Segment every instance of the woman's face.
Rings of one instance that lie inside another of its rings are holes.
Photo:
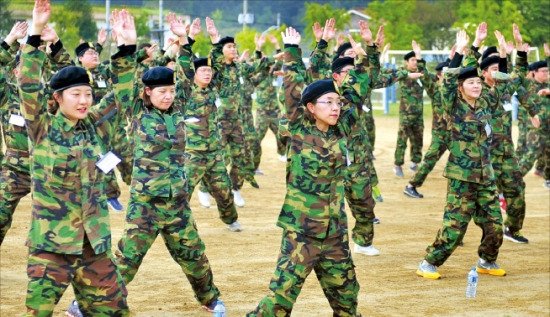
[[[54,93],[54,99],[58,102],[59,106],[59,110],[70,120],[74,122],[86,118],[87,114],[93,103],[93,99],[92,88],[86,85],[77,86],[66,89],[60,93]]]
[[[329,126],[336,125],[340,112],[341,108],[340,95],[334,92],[330,92],[319,97],[315,103],[308,103],[308,110],[312,113],[315,120],[316,126],[322,131],[328,131]]]
[[[174,100],[175,96],[175,84],[170,86],[162,86],[153,88],[147,87],[145,89],[146,94],[150,97],[151,102],[154,107],[160,110],[167,110],[172,104]]]
[[[463,95],[464,99],[477,99],[480,95],[482,90],[481,79],[482,78],[476,77],[465,79],[460,89]]]

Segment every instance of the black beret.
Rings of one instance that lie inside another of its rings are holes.
[[[464,80],[470,78],[476,77],[480,77],[480,76],[476,67],[468,67],[466,68],[462,68],[460,71],[458,78],[458,80]]]
[[[305,88],[302,94],[302,104],[306,106],[308,102],[311,102],[316,99],[325,94],[329,93],[334,92],[339,94],[339,91],[337,87],[335,82],[331,79],[327,79],[323,80],[319,80],[312,83]]]
[[[75,50],[75,54],[80,57],[81,56],[89,49],[93,49],[95,50],[93,43],[89,42],[85,42],[83,43],[82,43],[78,46],[77,46]]]
[[[438,66],[435,67],[435,71],[442,71],[444,67],[448,67],[450,63],[448,60],[443,62],[442,62],[436,65]]]
[[[193,61],[195,69],[196,70],[201,67],[202,67],[206,66],[211,67],[212,65],[210,58],[198,58]]]
[[[498,64],[500,59],[500,56],[493,56],[495,55],[482,59],[482,60],[479,66],[480,69],[483,70],[487,69],[490,66],[494,64]]]
[[[235,43],[234,38],[229,36],[227,36],[222,38],[221,38],[219,42],[222,46],[223,46],[229,43]]]
[[[50,88],[56,91],[61,91],[72,87],[85,85],[91,87],[93,83],[93,80],[90,72],[85,69],[81,67],[75,66],[67,66],[58,71],[50,80],[49,84]]]
[[[351,49],[352,47],[350,42],[347,42],[339,46],[336,52],[336,57],[344,56],[343,55],[347,49]]]
[[[533,63],[529,65],[529,69],[534,71],[538,71],[539,68],[548,67],[547,62],[545,60],[541,60]]]
[[[138,48],[136,49],[140,50],[144,48],[150,48],[152,45],[150,43],[146,42],[142,43],[138,46]]]
[[[348,65],[354,66],[354,59],[350,57],[342,57],[335,60],[334,60],[331,66],[331,69],[333,73],[337,73],[338,72],[343,68]]]
[[[410,52],[404,55],[404,60],[407,60],[413,57],[415,57],[415,55],[414,51],[410,51]]]
[[[151,88],[165,86],[171,86],[176,84],[176,75],[174,71],[167,67],[161,66],[159,67],[155,67],[147,71],[142,77],[142,81],[145,86]]]
[[[491,54],[498,53],[497,48],[494,46],[489,46],[491,47],[487,47],[485,51],[483,52],[482,56],[482,60],[483,60],[489,56]]]

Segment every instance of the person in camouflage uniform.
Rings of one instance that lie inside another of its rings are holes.
[[[428,175],[432,171],[436,164],[447,149],[448,141],[447,121],[442,108],[441,92],[440,88],[443,81],[443,77],[442,70],[449,65],[450,59],[446,61],[438,64],[435,68],[436,74],[428,73],[424,62],[419,63],[419,70],[423,70],[424,77],[433,77],[426,89],[426,91],[432,102],[432,129],[431,133],[432,137],[430,145],[416,173],[411,178],[408,185],[405,187],[404,194],[412,198],[423,198],[423,195],[417,192],[416,188],[422,186]],[[451,58],[454,54],[453,51]]]
[[[431,84],[431,78],[426,78],[422,77],[416,80],[412,79],[405,79],[400,86],[400,93],[399,124],[396,148],[395,152],[394,173],[399,177],[404,177],[402,166],[404,163],[404,157],[407,146],[407,140],[410,140],[410,158],[412,162],[410,169],[412,172],[416,172],[418,163],[422,161],[423,133],[424,124],[423,121],[423,96],[424,88]],[[404,56],[406,70],[413,72],[417,72],[418,68],[417,62],[422,62],[420,47],[413,40],[413,50]]]
[[[540,167],[537,168],[545,180],[543,184],[546,188],[550,188],[550,123],[550,98],[549,93],[550,86],[548,72],[550,61],[550,50],[547,43],[545,45],[546,61],[540,61],[533,63],[532,67],[534,72],[533,80],[528,80],[525,85],[527,88],[527,104],[538,112],[537,116],[541,126],[536,126],[531,122],[528,126],[526,138],[526,151],[521,158],[519,162],[519,169],[524,176],[532,169],[536,159]]]
[[[148,250],[160,233],[172,257],[180,266],[190,283],[197,299],[205,309],[212,311],[220,294],[213,281],[213,276],[208,259],[204,252],[205,246],[198,233],[195,221],[188,203],[189,195],[184,166],[186,139],[185,124],[180,102],[190,95],[191,84],[188,75],[179,77],[176,84],[176,72],[166,67],[155,67],[146,72],[142,78],[145,89],[141,99],[137,88],[133,90],[132,96],[124,101],[124,106],[132,120],[136,148],[129,202],[123,234],[119,241],[116,253],[118,267],[126,284],[133,280]],[[186,26],[172,13],[167,16],[172,32],[179,37],[180,48],[178,66],[183,70],[191,70],[191,49],[187,39]],[[200,24],[194,22],[190,31],[190,37],[200,33],[196,29]]]
[[[356,68],[349,71],[349,78],[340,90],[332,79],[314,81],[303,90],[306,70],[302,68],[299,48],[300,36],[293,28],[287,28],[283,37],[285,48],[284,80],[286,111],[281,122],[281,133],[289,135],[289,160],[287,164],[287,193],[277,223],[283,230],[281,250],[270,286],[271,293],[262,299],[254,311],[246,316],[289,316],[299,293],[308,275],[314,270],[335,316],[361,316],[357,311],[357,297],[359,289],[349,248],[344,200],[345,192],[344,183],[348,136],[358,120],[357,107],[347,98],[340,100],[339,90],[346,96],[359,95],[360,91],[370,86],[371,66],[377,63],[377,57],[371,36],[367,42],[369,55],[359,57]],[[362,80],[355,81],[356,76]]]
[[[189,95],[185,96],[184,113],[186,128],[186,143],[184,168],[188,181],[188,191],[190,198],[196,186],[202,181],[207,189],[214,197],[216,201],[220,218],[227,226],[230,231],[242,231],[241,227],[237,220],[238,216],[231,190],[231,182],[223,159],[224,155],[218,124],[217,104],[218,100],[217,92],[211,83],[213,77],[211,58],[200,58],[193,61],[194,69],[189,69],[190,64],[184,64],[185,69],[178,68],[178,77],[189,76],[187,79],[192,87],[183,91],[189,91]],[[200,27],[190,29],[200,31]],[[194,37],[195,33],[189,36]]]
[[[468,46],[468,36],[462,29],[457,35],[456,52],[448,68],[444,73],[444,82],[441,88],[443,108],[449,124],[449,158],[443,174],[449,179],[446,203],[443,219],[443,227],[438,232],[434,243],[426,248],[427,254],[418,267],[416,274],[428,279],[440,279],[440,274],[437,270],[451,255],[462,240],[471,219],[484,231],[478,251],[479,259],[476,270],[480,273],[501,276],[507,274],[496,263],[503,237],[502,220],[493,170],[490,158],[491,116],[495,112],[506,85],[507,74],[494,72],[495,85],[482,94],[482,83],[476,68],[472,67],[460,69],[464,51]],[[506,61],[506,41],[499,33],[500,57]],[[499,63],[499,71],[506,72],[506,63]]]
[[[21,100],[21,113],[25,120],[29,138],[32,187],[32,212],[30,229],[26,244],[29,248],[27,271],[28,279],[26,306],[26,316],[50,316],[67,287],[72,284],[76,296],[86,315],[125,316],[129,314],[126,298],[127,292],[121,276],[111,254],[111,236],[105,189],[104,174],[97,165],[105,148],[95,131],[106,128],[99,121],[114,109],[119,113],[120,99],[129,95],[131,69],[125,67],[131,58],[130,51],[123,47],[112,59],[112,76],[115,92],[105,97],[90,111],[93,100],[92,93],[92,78],[85,69],[73,66],[66,67],[51,78],[50,83],[59,111],[54,115],[48,113],[42,89],[42,67],[47,54],[39,48],[41,34],[50,16],[50,4],[48,0],[37,0],[33,12],[33,19],[26,45],[23,49],[18,83]],[[134,32],[120,32],[130,48],[136,37]]]
[[[91,73],[94,80],[94,99],[99,100],[112,90],[110,69],[108,63],[100,63],[99,55],[106,40],[106,35],[105,30],[101,30],[98,35],[98,42],[94,44],[90,42],[85,42],[76,47],[75,54],[77,57],[77,63]],[[111,130],[105,140],[111,144],[111,149],[123,160],[117,166],[123,180],[126,184],[130,185],[131,172],[133,157],[125,129],[126,125],[126,120],[121,120],[119,126],[115,126],[112,121],[107,124],[111,125]],[[114,171],[108,174],[107,195],[109,205],[114,209],[120,211],[124,209],[118,200],[121,194],[116,175]]]
[[[11,225],[13,214],[21,198],[30,193],[31,189],[31,182],[29,155],[28,135],[20,109],[21,100],[18,93],[16,84],[9,78],[4,77],[0,80],[3,91],[0,95],[0,111],[4,137],[6,141],[6,152],[0,173],[0,246]],[[19,47],[15,39],[22,38],[26,35],[26,29],[27,23],[16,23],[0,49],[0,64],[7,64],[7,69],[14,74],[13,78],[17,78],[19,71],[19,55],[14,59],[10,51],[17,51]],[[45,42],[51,42],[48,48],[50,63],[58,68],[72,65],[70,55],[66,52],[53,28],[46,26],[42,33],[41,39]],[[12,46],[6,51],[6,47],[8,43]]]
[[[231,163],[230,174],[232,185],[232,189],[236,205],[240,207],[244,206],[245,202],[240,193],[243,184],[245,179],[256,187],[256,182],[254,178],[254,170],[246,167],[253,166],[253,158],[249,149],[245,149],[244,123],[242,116],[244,97],[244,92],[243,88],[244,80],[243,78],[248,76],[261,66],[257,63],[253,66],[243,63],[238,62],[238,57],[234,37],[225,37],[220,39],[213,47],[211,54],[214,69],[216,76],[213,81],[218,89],[221,104],[218,108],[219,116],[219,123],[221,131],[222,143],[223,147],[228,147],[226,159],[226,163]],[[206,19],[207,27],[207,31],[211,38],[218,35],[218,31],[212,19]]]
[[[277,148],[277,153],[280,157],[286,155],[286,146],[280,136],[278,127],[281,114],[277,99],[277,86],[276,81],[277,77],[273,74],[282,68],[282,61],[267,57],[262,57],[262,52],[256,52],[256,58],[263,58],[268,60],[263,67],[259,69],[258,82],[255,86],[256,101],[255,127],[259,143],[263,140],[269,128],[275,136]],[[254,164],[257,170],[261,162],[262,149],[260,147],[254,158]],[[272,34],[267,36],[276,49],[277,54],[281,52],[277,39]]]

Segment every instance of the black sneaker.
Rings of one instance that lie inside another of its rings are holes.
[[[523,236],[520,231],[519,231],[512,233],[507,226],[504,233],[504,238],[513,242],[517,243],[526,244],[528,243],[528,239]]]
[[[423,198],[423,195],[417,192],[416,188],[414,186],[412,187],[406,186],[404,191],[403,193],[408,196],[412,198]]]

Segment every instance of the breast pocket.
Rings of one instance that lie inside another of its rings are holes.
[[[47,183],[50,187],[57,187],[70,189],[74,189],[79,181],[79,176],[78,171],[76,168],[77,164],[76,157],[70,154],[60,152],[52,152],[51,168],[48,174],[48,178]]]

